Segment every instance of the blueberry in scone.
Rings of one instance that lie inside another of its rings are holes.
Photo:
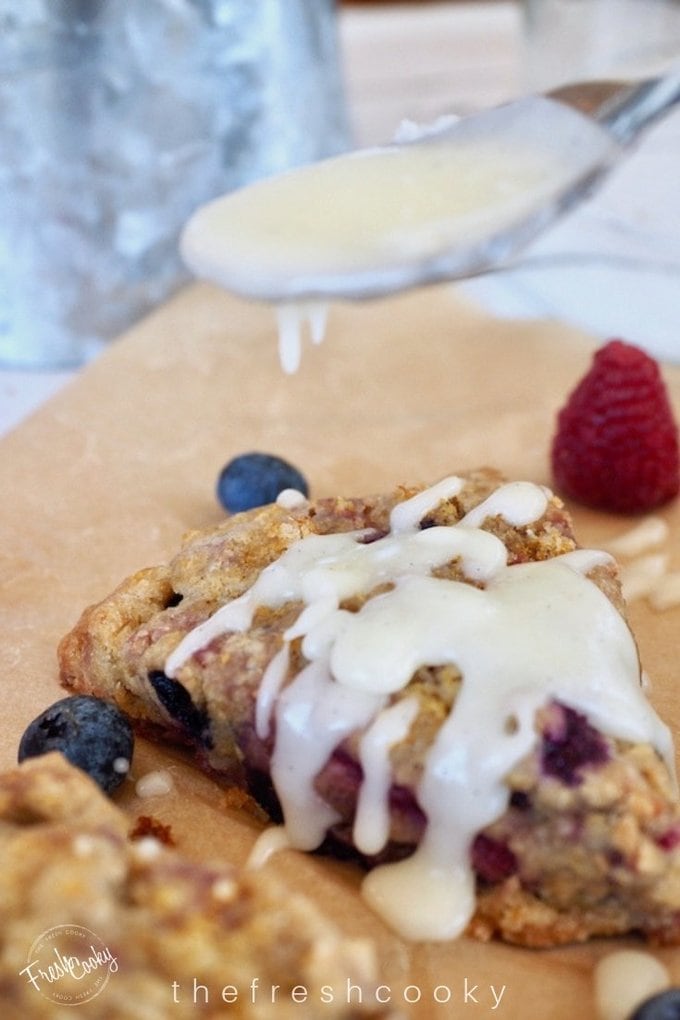
[[[70,688],[110,699],[148,732],[192,746],[202,766],[252,790],[283,825],[288,843],[303,850],[349,848],[367,864],[364,897],[389,924],[411,939],[448,939],[462,933],[540,947],[637,930],[654,942],[680,943],[680,814],[671,737],[643,693],[637,647],[626,621],[616,565],[607,553],[578,547],[566,509],[545,487],[526,482],[509,482],[485,468],[379,496],[276,503],[233,517],[212,531],[192,534],[170,564],[141,571],[84,616],[60,646],[62,681]]]

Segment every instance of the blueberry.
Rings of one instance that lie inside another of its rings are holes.
[[[295,489],[307,497],[309,489],[306,480],[298,470],[280,457],[266,453],[253,452],[237,456],[225,465],[220,474],[217,485],[217,497],[222,506],[230,513],[236,513],[275,502],[280,493],[286,489]]]
[[[72,764],[85,772],[107,793],[111,793],[124,779],[133,754],[134,738],[130,724],[118,708],[95,697],[81,695],[64,698],[52,705],[31,722],[21,738],[18,754],[18,761],[56,751],[61,752]]]
[[[163,671],[153,670],[147,676],[160,702],[166,710],[183,728],[189,735],[210,747],[209,722],[207,713],[197,708],[185,687],[177,681],[167,676]]]
[[[641,1004],[631,1016],[629,1020],[680,1020],[680,987],[676,987],[655,995]]]

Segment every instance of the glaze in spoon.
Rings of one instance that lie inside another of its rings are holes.
[[[349,153],[252,184],[201,207],[188,222],[181,241],[184,259],[195,274],[243,296],[282,304],[370,298],[437,281],[469,277],[500,267],[603,180],[648,125],[680,101],[680,75],[635,82],[587,82],[563,87],[544,96],[526,97],[468,117],[449,120],[405,141]]]

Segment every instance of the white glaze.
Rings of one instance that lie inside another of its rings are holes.
[[[324,340],[326,333],[328,313],[328,304],[324,302],[308,302],[305,306],[305,312],[309,326],[311,339],[313,344],[318,345]]]
[[[669,558],[666,553],[660,552],[640,556],[620,568],[620,574],[623,594],[627,602],[632,602],[650,595],[657,585],[666,575]]]
[[[338,819],[337,813],[316,793],[314,782],[335,749],[350,734],[369,725],[385,705],[385,697],[370,691],[353,690],[334,681],[323,658],[309,663],[284,690],[278,702],[276,714],[276,740],[271,763],[271,776],[282,807],[286,829],[292,844],[301,849],[311,850],[319,846],[329,829]]]
[[[392,778],[390,751],[393,746],[405,739],[418,712],[419,703],[417,698],[412,697],[401,700],[387,708],[376,717],[365,732],[360,743],[359,761],[363,772],[363,781],[360,787],[353,830],[353,842],[359,851],[368,855],[377,854],[385,847],[389,838],[389,794]]]
[[[138,779],[135,785],[135,792],[141,798],[147,798],[168,795],[174,788],[174,783],[173,778],[170,772],[164,769],[150,771]]]
[[[474,877],[468,855],[475,835],[504,812],[509,799],[503,776],[536,745],[535,712],[554,697],[584,714],[604,733],[624,739],[652,743],[673,767],[671,738],[642,693],[637,652],[627,624],[587,574],[612,558],[598,550],[580,550],[545,561],[507,566],[507,549],[497,537],[479,528],[487,517],[501,516],[517,526],[532,525],[545,511],[549,494],[543,488],[524,482],[503,486],[455,526],[418,529],[419,523],[437,504],[460,493],[463,482],[452,476],[395,507],[388,536],[363,544],[363,532],[303,537],[262,573],[249,591],[224,607],[184,639],[165,665],[173,677],[189,657],[220,633],[247,628],[258,605],[277,606],[300,600],[304,609],[284,636],[284,646],[300,637],[307,666],[281,690],[288,661],[283,652],[269,666],[258,698],[257,721],[259,735],[268,734],[273,705],[277,723],[271,775],[284,812],[286,837],[295,848],[314,849],[338,817],[315,789],[315,779],[348,735],[362,732],[361,759],[368,777],[360,791],[355,834],[357,845],[367,853],[379,852],[389,837],[389,749],[407,734],[415,711],[409,698],[391,706],[390,696],[404,689],[416,670],[424,665],[452,663],[464,677],[456,703],[431,746],[416,797],[429,822],[419,847],[408,860],[375,868],[366,879],[364,893],[375,909],[408,938],[449,939],[463,930],[474,908]],[[358,613],[342,609],[343,600],[387,583],[389,588],[367,600]],[[434,577],[431,571],[454,560],[472,584]]]
[[[256,704],[255,727],[257,736],[262,740],[266,739],[269,733],[273,709],[280,690],[285,680],[289,665],[289,644],[284,644],[282,648],[278,651],[266,667],[260,686]]]
[[[680,571],[674,571],[666,574],[656,582],[648,597],[651,607],[657,611],[665,611],[680,605]]]
[[[291,510],[299,508],[303,506],[307,503],[307,498],[303,493],[296,489],[288,488],[280,492],[276,500],[276,504],[282,508],[287,510]]]
[[[634,527],[606,543],[606,548],[615,555],[626,557],[628,561],[620,570],[623,594],[628,602],[646,598],[651,608],[659,613],[680,605],[680,571],[669,570],[670,554],[664,547],[668,540],[670,532],[668,522],[663,518],[649,515]],[[663,548],[653,552],[649,552],[659,546]]]
[[[312,343],[319,345],[325,337],[327,317],[327,304],[319,302],[290,302],[277,305],[277,320],[279,343],[279,356],[282,369],[288,374],[294,374],[298,370],[301,360],[303,326],[308,323]]]
[[[101,853],[101,841],[89,834],[85,833],[80,833],[73,838],[72,847],[74,853],[77,857],[84,858],[92,857]]]
[[[163,846],[159,840],[151,836],[147,836],[132,843],[132,851],[139,861],[149,863],[157,859],[163,853]]]
[[[669,525],[665,519],[657,516],[647,516],[632,528],[605,543],[605,548],[615,556],[630,557],[638,556],[667,541],[670,533]]]
[[[285,827],[281,825],[268,827],[259,835],[252,847],[246,862],[246,867],[255,870],[261,868],[270,858],[274,854],[282,850],[291,848],[292,845]]]
[[[226,877],[222,877],[214,881],[211,887],[211,894],[214,899],[221,903],[225,903],[232,902],[235,898],[238,892],[238,887],[237,883],[234,879]]]
[[[279,345],[279,357],[282,369],[288,374],[293,374],[298,370],[301,359],[301,335],[302,323],[301,316],[298,306],[282,304],[277,307],[277,321]]]
[[[393,535],[411,531],[417,528],[420,522],[426,515],[439,501],[456,497],[463,490],[463,480],[456,476],[447,476],[439,482],[422,491],[409,499],[397,504],[393,509],[390,516],[390,529]]]
[[[662,962],[651,954],[640,950],[625,949],[608,954],[599,961],[594,970],[594,995],[599,1020],[627,1020],[646,999],[663,991],[670,986],[670,975]]]
[[[539,520],[546,510],[548,502],[547,490],[531,483],[519,481],[502,485],[481,503],[466,514],[460,524],[469,527],[480,527],[485,519],[499,516],[515,527],[522,527]]]

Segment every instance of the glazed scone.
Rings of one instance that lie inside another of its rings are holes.
[[[638,930],[655,942],[680,943],[680,817],[670,736],[643,695],[637,649],[625,619],[616,565],[607,554],[578,548],[562,502],[541,486],[506,481],[487,468],[376,497],[292,502],[235,516],[213,531],[190,535],[170,565],[140,572],[85,615],[59,647],[63,684],[113,700],[146,732],[192,745],[203,768],[249,788],[284,826],[291,845],[301,848],[351,846],[370,868],[363,886],[368,902],[409,939],[446,939],[462,932],[536,947]]]
[[[3,1020],[72,1017],[74,1005],[82,1004],[91,1020],[164,1020],[168,1017],[232,1017],[245,1020],[318,1016],[319,989],[344,987],[348,977],[367,988],[373,984],[371,948],[367,944],[344,939],[311,903],[263,875],[192,863],[149,837],[133,843],[128,837],[130,821],[86,776],[55,753],[31,760],[0,776],[0,897],[4,919],[0,936],[0,993]],[[323,1000],[323,1014],[338,1020],[387,1017],[387,1012],[344,1003],[338,993],[334,1001]],[[56,970],[56,963],[73,954],[82,963],[73,980]],[[295,985],[308,989],[309,1002],[290,998]],[[83,976],[83,965],[95,951],[93,971]],[[207,992],[200,990],[194,1002],[194,979]],[[274,1004],[271,989],[278,988]]]

